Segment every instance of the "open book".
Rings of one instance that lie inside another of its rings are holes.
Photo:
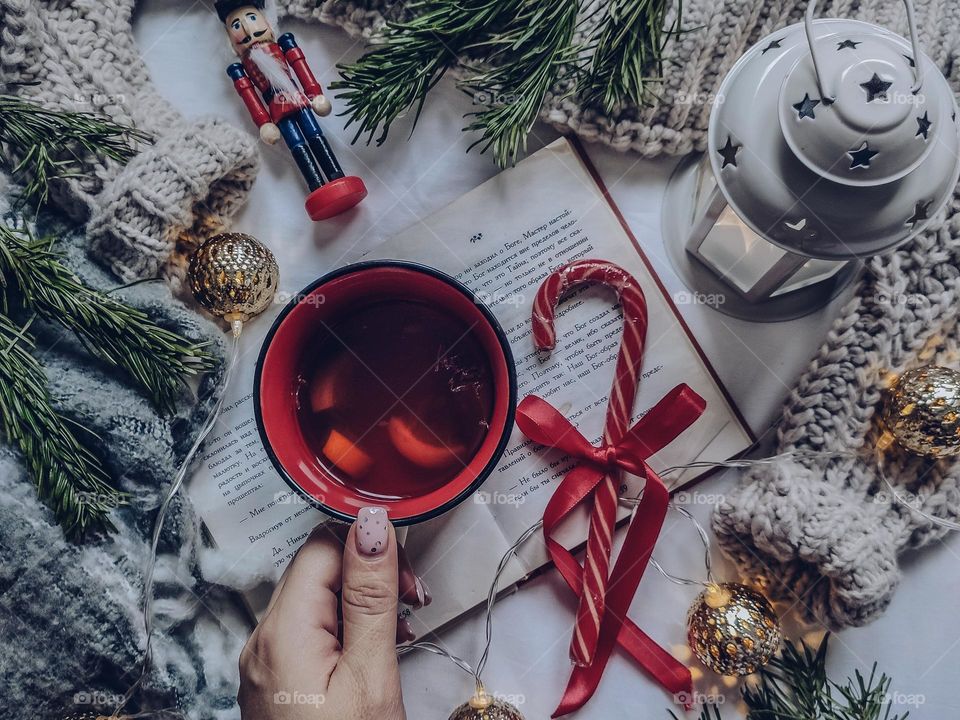
[[[517,365],[518,397],[536,393],[554,405],[593,442],[600,440],[621,332],[621,315],[609,288],[588,286],[562,301],[557,317],[557,348],[548,355],[534,351],[531,333],[530,306],[541,281],[554,269],[574,259],[595,258],[616,262],[636,277],[645,293],[650,320],[634,420],[642,415],[678,383],[685,382],[706,400],[706,412],[677,439],[649,461],[655,471],[700,460],[723,460],[743,452],[753,441],[751,433],[730,401],[579,147],[562,138],[371,251],[364,259],[401,259],[427,263],[459,279],[489,305],[509,338]],[[498,466],[477,493],[447,514],[410,528],[405,544],[414,567],[432,590],[434,602],[408,619],[417,636],[433,631],[483,602],[499,561],[516,539],[540,518],[550,496],[572,463],[558,452],[535,446],[516,429]],[[250,391],[255,358],[250,354],[237,371],[234,396],[226,399],[220,434],[209,440],[189,491],[215,543],[236,562],[276,579],[322,514],[297,496],[273,470],[257,434]],[[548,562],[544,544],[540,538],[524,544],[501,578],[504,587],[520,582]],[[558,537],[571,550],[585,542],[588,524],[586,507],[564,525]],[[663,478],[672,489],[691,482],[700,473],[690,470]],[[248,597],[255,611],[265,604],[269,586]],[[625,477],[625,493],[636,494],[635,478]]]

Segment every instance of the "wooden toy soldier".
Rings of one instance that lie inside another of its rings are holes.
[[[227,73],[259,129],[262,141],[273,144],[283,137],[310,189],[305,205],[308,214],[314,221],[330,218],[358,204],[368,193],[360,177],[345,175],[329,142],[323,134],[316,116],[327,116],[331,111],[331,105],[291,33],[284,33],[277,38],[264,10],[264,0],[217,0],[215,8],[241,61],[228,66]]]

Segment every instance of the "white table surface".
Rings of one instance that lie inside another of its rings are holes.
[[[497,171],[490,156],[465,152],[472,139],[461,131],[463,114],[471,110],[470,99],[445,81],[432,93],[414,136],[407,142],[408,123],[397,122],[385,147],[350,145],[340,116],[324,119],[324,128],[346,170],[362,175],[371,194],[349,221],[310,222],[302,208],[305,192],[298,172],[284,147],[263,147],[263,166],[248,203],[233,226],[268,243],[279,259],[283,290],[293,292],[481,183]],[[887,613],[869,627],[846,631],[833,638],[829,669],[838,681],[858,667],[868,671],[874,660],[892,677],[897,710],[918,718],[947,718],[960,711],[956,690],[960,676],[960,538],[952,537],[904,560],[904,579]],[[756,433],[768,434],[784,397],[823,338],[831,319],[831,309],[798,321],[771,325],[743,323],[699,305],[684,305],[681,312]],[[223,71],[233,56],[208,3],[181,4],[170,0],[153,0],[139,4],[134,31],[159,91],[187,116],[218,114],[252,133],[256,131]],[[527,720],[550,717],[570,672],[566,653],[575,605],[553,570],[502,601],[496,608],[494,645],[485,678],[490,690],[520,697]],[[661,197],[674,160],[644,161],[593,144],[587,149],[624,215],[670,292],[685,290],[666,260],[659,233]],[[673,701],[620,656],[613,657],[595,697],[576,718],[666,718]],[[405,702],[409,718],[443,718],[472,692],[470,679],[448,662],[428,654],[402,659]],[[695,589],[673,585],[650,571],[639,589],[630,615],[660,643],[683,656],[685,615]],[[293,31],[324,87],[336,78],[335,63],[356,59],[363,48],[335,29],[287,22],[281,31]],[[703,570],[700,547],[690,524],[670,515],[655,556],[676,575],[700,577]],[[471,660],[478,655],[484,633],[479,615],[444,633],[442,640],[452,650]],[[732,471],[701,483],[690,509],[706,524],[713,502],[731,487],[736,475]],[[530,140],[532,150],[556,138],[556,131],[539,125]],[[697,681],[698,691],[709,695],[725,688],[710,674]],[[726,719],[743,716],[735,707],[738,693],[727,689]],[[728,565],[718,558],[720,577],[733,577]]]

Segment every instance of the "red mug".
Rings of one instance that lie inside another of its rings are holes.
[[[266,337],[256,366],[254,386],[254,409],[262,442],[276,470],[292,488],[321,511],[348,522],[356,518],[359,508],[373,504],[385,507],[396,526],[418,523],[446,512],[477,490],[499,462],[513,429],[517,390],[514,360],[507,338],[493,314],[470,290],[453,278],[428,266],[402,261],[386,260],[355,263],[327,274],[304,289],[282,310]],[[479,448],[451,480],[422,494],[372,499],[326,469],[305,437],[297,407],[304,359],[319,328],[361,304],[392,298],[424,302],[440,307],[472,328],[490,366],[493,385],[493,401],[489,427]]]

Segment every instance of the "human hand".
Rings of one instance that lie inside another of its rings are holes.
[[[329,115],[332,110],[332,103],[323,95],[318,95],[311,99],[310,103],[315,113],[322,117]]]
[[[316,529],[281,578],[264,616],[246,644],[240,658],[241,685],[238,699],[243,720],[405,720],[396,653],[398,592],[404,584],[402,599],[411,604],[422,604],[422,583],[398,580],[398,548],[394,530],[383,508],[364,508],[344,539],[326,526]],[[342,644],[339,639],[337,591],[341,594],[339,609],[342,616]]]
[[[273,145],[282,137],[279,128],[275,123],[270,122],[260,126],[259,131],[260,137],[262,141],[268,144]]]

